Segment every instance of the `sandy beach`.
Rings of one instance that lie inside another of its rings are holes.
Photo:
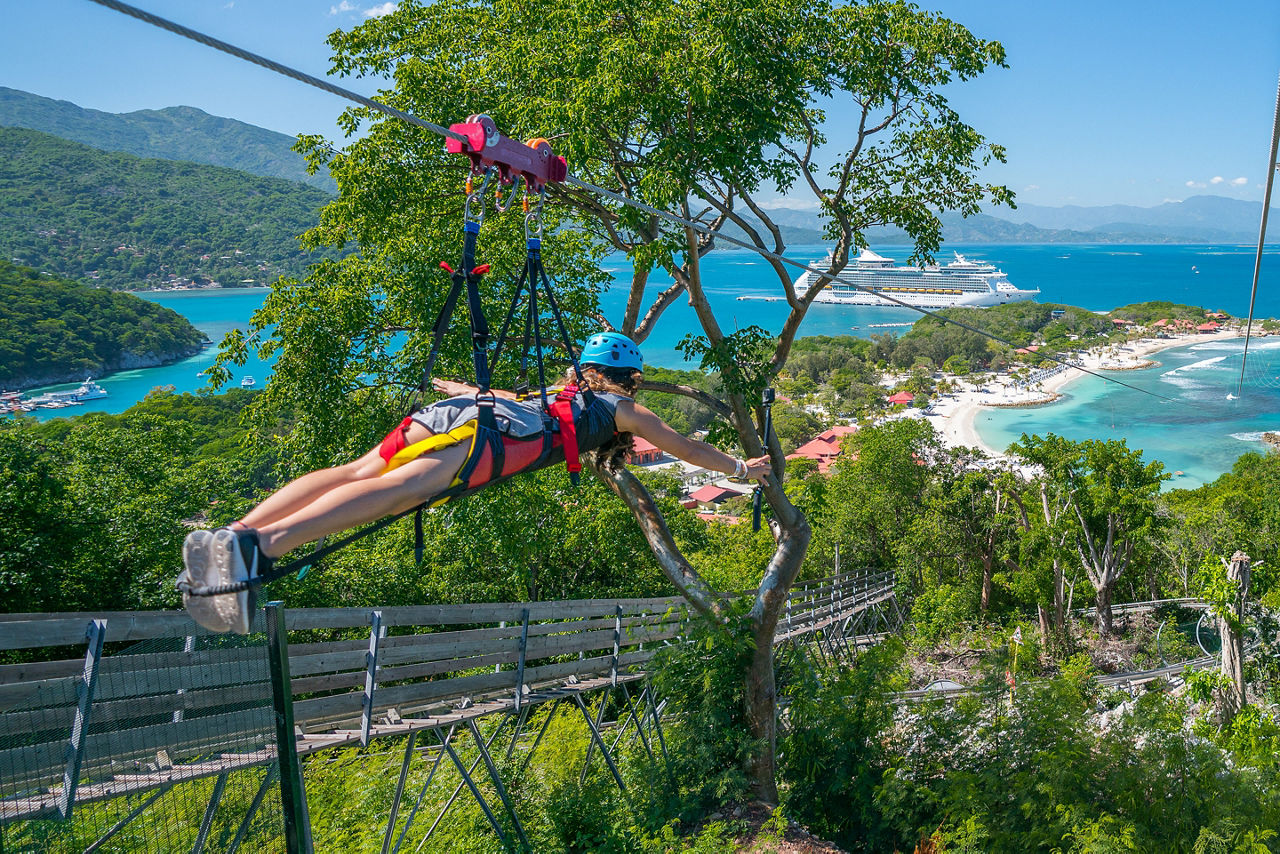
[[[982,441],[973,424],[979,409],[1018,406],[1036,406],[1049,404],[1059,399],[1064,388],[1074,380],[1087,374],[1078,367],[1069,367],[1025,387],[1017,387],[1006,374],[978,385],[959,377],[951,381],[961,390],[938,398],[932,406],[933,422],[947,447],[976,447],[993,456],[1002,456],[1002,451],[991,447]],[[1151,357],[1162,350],[1197,343],[1242,337],[1236,328],[1206,334],[1190,333],[1163,338],[1150,338],[1124,344],[1092,348],[1082,356],[1081,366],[1090,371],[1114,371],[1135,370],[1148,367],[1156,363]]]

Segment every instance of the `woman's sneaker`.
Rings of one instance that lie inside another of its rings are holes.
[[[184,570],[177,579],[177,587],[183,591],[183,605],[196,623],[207,629],[218,632],[226,632],[229,627],[220,616],[215,603],[217,597],[194,596],[187,592],[190,588],[208,587],[215,581],[211,577],[213,532],[201,529],[193,531],[186,537],[183,547]]]
[[[186,569],[178,582],[186,581],[189,588],[218,587],[254,578],[272,563],[259,551],[257,531],[222,528],[213,531],[196,531],[189,535],[184,545],[184,561]],[[239,592],[203,596],[183,591],[183,605],[197,623],[210,631],[248,634],[255,603],[253,587]]]
[[[222,527],[213,533],[212,548],[214,574],[220,584],[244,581],[256,577],[272,563],[261,552],[257,531],[250,529],[233,530]],[[241,592],[213,597],[217,600],[216,606],[228,630],[240,634],[248,634],[256,598],[253,586]]]

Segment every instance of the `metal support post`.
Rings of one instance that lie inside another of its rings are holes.
[[[67,749],[62,787],[58,802],[58,811],[63,819],[70,819],[77,790],[87,737],[87,730],[99,673],[99,665],[106,634],[107,620],[93,620],[86,629],[87,648],[82,678],[77,687],[78,700]]]
[[[143,812],[157,800],[172,789],[173,785],[165,785],[153,793],[127,815],[121,819],[92,844],[85,849],[84,854],[92,854],[100,849],[104,844]]]
[[[523,732],[524,727],[527,722],[529,711],[531,707],[525,705],[517,714],[517,718],[511,740],[505,753],[505,760],[510,761],[512,757],[517,743]]]
[[[292,689],[289,671],[288,645],[283,604],[277,601],[266,604],[265,612],[280,774],[280,782],[287,854],[312,854],[313,847],[301,766],[297,751],[292,701]]]
[[[613,646],[610,671],[611,677],[611,687],[617,688],[617,680],[618,674],[617,670],[620,648],[622,607],[620,604],[615,606],[615,619],[613,641]]]
[[[625,793],[627,789],[618,769],[601,736],[598,727],[592,720],[589,712],[580,694],[575,694],[574,698],[582,713],[591,731],[592,737],[592,744],[598,745],[600,751],[615,779],[621,791]],[[582,778],[584,782],[587,767],[585,763]],[[606,698],[601,698],[601,708],[602,710]],[[590,752],[588,752],[587,763],[590,759]]]
[[[595,740],[589,742],[580,779],[580,784],[585,784],[587,773],[592,760],[595,746]],[[602,723],[608,698],[606,693],[602,698],[597,710],[596,720],[592,731],[597,733]],[[575,698],[586,714],[586,707],[578,694]],[[588,714],[588,726],[593,725]],[[603,747],[603,740],[600,745]]]
[[[521,631],[518,652],[514,705],[515,710],[520,711],[522,706],[524,689],[524,674],[526,662],[529,622],[529,609],[524,608],[521,615]]]
[[[200,826],[197,837],[191,850],[191,854],[200,854],[203,850],[208,838],[217,809],[224,793],[229,771],[224,769],[218,776],[205,813]]]
[[[441,735],[443,749],[446,751],[462,776],[464,783],[469,789],[497,834],[507,848],[512,848],[511,843],[504,830],[476,785],[467,769],[448,740]],[[440,735],[438,727],[436,734]],[[475,762],[479,763],[479,757]]]
[[[279,768],[278,763],[270,765],[244,817],[226,854],[236,854],[246,835],[254,817],[259,809],[275,778]]]
[[[478,729],[475,719],[471,719],[467,723],[480,754],[486,766],[498,796],[511,818],[517,834],[525,850],[530,850],[529,843],[517,814],[502,782],[497,768],[488,749]]]
[[[405,753],[395,792],[382,848],[382,854],[388,854],[390,849],[398,814],[399,808],[403,794],[417,736],[417,730],[410,732],[406,745]]]
[[[360,740],[362,747],[368,747],[373,715],[374,692],[376,688],[378,659],[380,640],[383,635],[382,614],[381,610],[374,610],[370,616],[371,628],[368,651],[366,655],[366,675],[365,688],[362,704],[361,731]]]
[[[398,854],[400,849],[421,805],[426,793],[445,754],[443,750],[437,752],[435,761],[411,810],[390,854]],[[452,737],[455,728],[451,725],[448,737]]]
[[[184,640],[183,652],[189,654],[194,652],[196,644],[196,640],[195,636],[186,636]],[[180,708],[173,712],[172,718],[172,722],[176,723],[181,722],[184,718],[184,711]],[[179,688],[174,692],[179,695],[185,694],[187,689],[183,688]]]
[[[531,748],[521,765],[519,772],[521,775],[526,770],[534,754],[550,724],[563,698],[557,698],[552,704],[551,708],[539,731]]]
[[[481,760],[477,755],[468,771],[464,772],[464,781],[459,784],[440,812],[425,836],[420,842],[417,850],[421,850],[425,842],[429,839],[454,803],[469,779],[467,775],[474,772]],[[445,753],[443,746],[449,744],[455,732],[456,725],[451,726],[447,737],[442,741],[442,755]],[[491,737],[491,743],[502,730],[501,724]],[[440,736],[439,727],[434,730]]]
[[[654,693],[651,688],[648,692],[648,699],[649,715],[653,722],[655,734],[666,764],[669,768],[670,762],[660,722],[660,713],[662,706],[655,701]]]

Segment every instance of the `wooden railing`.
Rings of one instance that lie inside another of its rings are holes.
[[[204,633],[182,612],[102,612],[0,615],[0,652],[62,650],[53,660],[0,665],[0,821],[70,813],[74,805],[274,761],[277,755],[268,656],[262,634],[234,637]],[[289,686],[300,754],[435,727],[644,678],[646,665],[660,646],[676,642],[687,630],[689,613],[682,597],[639,599],[287,610]],[[801,583],[793,589],[776,637],[779,643],[831,628],[892,596],[892,576],[859,572]],[[252,624],[256,633],[265,630],[260,611]],[[316,640],[337,633],[347,639]]]

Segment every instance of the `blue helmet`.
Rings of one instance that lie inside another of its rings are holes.
[[[626,336],[615,332],[599,332],[590,336],[584,344],[580,357],[581,363],[612,367],[629,368],[635,370],[643,370],[643,356],[633,341]]]

